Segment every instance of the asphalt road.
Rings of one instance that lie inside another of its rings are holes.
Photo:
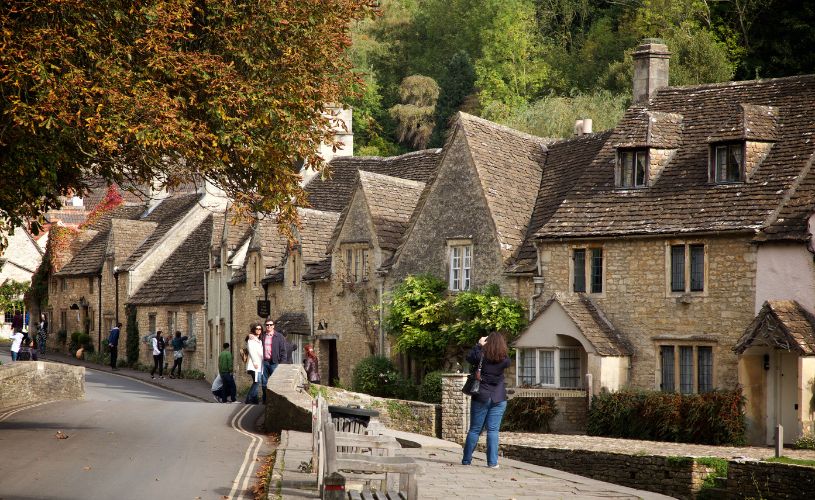
[[[49,403],[15,412],[0,413],[0,500],[21,499],[194,499],[251,498],[245,491],[254,479],[258,455],[269,454],[268,443],[252,429],[263,409],[254,405],[204,403],[136,380],[112,374],[88,370],[86,374],[86,399],[82,401],[64,401]],[[67,439],[56,438],[58,432],[68,435]]]

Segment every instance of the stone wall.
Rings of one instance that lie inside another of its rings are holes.
[[[760,498],[768,500],[779,499],[798,499],[811,498],[815,489],[815,468],[777,463],[741,460],[728,462],[727,490],[733,498]]]
[[[701,488],[702,483],[712,470],[695,462],[691,457],[668,457],[631,455],[583,450],[573,450],[549,448],[538,448],[514,445],[499,444],[500,451],[505,457],[533,464],[565,471],[594,479],[643,490],[660,493],[682,499],[691,499]],[[484,445],[480,444],[479,449],[483,451]]]
[[[325,399],[329,405],[346,406],[354,406],[379,412],[379,421],[388,428],[395,430],[420,434],[431,437],[439,437],[440,431],[437,416],[440,411],[440,407],[432,404],[415,401],[383,398],[341,390],[330,390]]]
[[[587,401],[585,397],[554,397],[555,403],[558,413],[553,420],[551,424],[552,433],[562,433],[566,434],[573,433],[583,433],[586,431],[587,419]]]
[[[633,344],[634,352],[631,363],[630,382],[633,387],[644,389],[659,389],[659,346],[663,344],[684,345],[699,343],[713,347],[714,366],[713,381],[715,387],[734,388],[737,384],[737,356],[731,349],[754,316],[756,250],[747,237],[708,238],[690,240],[632,239],[597,242],[591,244],[603,243],[604,293],[590,295],[615,327]],[[670,293],[669,244],[705,243],[705,291],[682,294]],[[554,292],[570,294],[571,248],[586,247],[585,242],[543,243],[539,252],[543,276],[546,282],[544,295],[548,297]]]
[[[284,430],[293,430],[312,433],[312,403],[313,399],[304,389],[307,380],[304,369],[298,365],[279,365],[270,378],[265,388],[267,396],[267,403],[265,409],[265,432],[280,432]]]
[[[84,384],[85,376],[85,367],[53,363],[41,361],[34,362],[18,362],[0,366],[0,409],[42,401],[72,399],[83,399],[85,392]]]
[[[442,393],[441,438],[445,440],[463,444],[469,427],[470,397],[464,394],[462,390],[467,378],[467,374],[454,373],[456,374],[442,374]]]
[[[188,313],[194,314],[194,328],[192,333],[195,337],[195,341],[184,351],[183,370],[194,369],[205,372],[205,362],[203,344],[205,340],[205,327],[204,322],[205,312],[200,304],[189,304],[185,305],[145,305],[137,307],[137,319],[139,330],[139,362],[147,366],[153,366],[152,345],[141,341],[144,337],[153,333],[149,331],[149,314],[156,314],[156,331],[162,331],[164,336],[171,335],[168,328],[168,312],[177,312],[177,323],[175,329],[181,331],[182,335],[191,336],[188,331],[187,318]],[[127,317],[120,317],[120,321],[123,323],[119,346],[119,359],[126,359],[126,341]],[[170,370],[173,364],[173,348],[168,343],[165,353],[165,362]]]

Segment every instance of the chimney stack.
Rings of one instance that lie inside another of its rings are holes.
[[[587,134],[591,134],[593,127],[593,120],[589,118],[583,119],[577,119],[573,128],[575,136],[581,136]]]
[[[654,38],[645,38],[633,53],[634,63],[633,90],[633,104],[645,104],[658,89],[668,86],[670,52],[662,40]]]

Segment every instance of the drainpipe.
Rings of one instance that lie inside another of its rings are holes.
[[[233,292],[234,284],[227,282],[227,286],[229,295],[229,299],[228,303],[229,307],[229,322],[228,329],[229,327],[230,351],[232,353],[234,353],[233,325]]]
[[[384,357],[385,353],[384,347],[385,341],[385,336],[383,323],[384,317],[384,282],[385,280],[383,276],[379,283],[379,351],[379,355]]]
[[[310,315],[310,342],[313,341],[315,334],[314,317],[315,319],[315,292],[316,284],[310,282],[306,284],[309,286],[311,294]]]
[[[118,266],[114,266],[113,270],[115,283],[115,324],[119,324],[119,274],[120,270]]]
[[[102,277],[101,272],[97,277],[98,306],[97,317],[98,315],[98,342],[99,350],[102,350],[101,338],[102,328]]]

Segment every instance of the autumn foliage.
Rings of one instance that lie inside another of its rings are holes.
[[[329,120],[321,113],[327,103],[342,103],[359,82],[350,69],[345,50],[350,46],[349,24],[375,10],[375,0],[74,0],[8,0],[0,3],[0,173],[5,180],[0,190],[0,222],[15,225],[58,204],[59,197],[71,190],[81,193],[88,178],[98,176],[126,186],[157,179],[171,186],[182,182],[211,180],[248,209],[269,212],[279,210],[282,224],[297,218],[291,202],[302,195],[296,165],[303,160],[320,168],[324,165],[316,151],[322,142],[333,143]]]

